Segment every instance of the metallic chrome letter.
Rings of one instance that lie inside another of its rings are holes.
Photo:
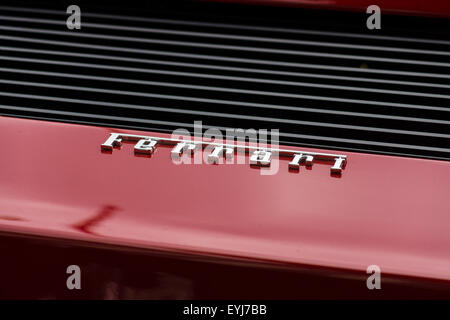
[[[137,142],[134,148],[135,153],[144,154],[152,154],[154,150],[157,143],[157,141],[150,138],[144,138],[146,139],[142,139]]]
[[[198,143],[180,142],[179,142],[171,152],[171,155],[173,159],[178,159],[184,151],[188,151],[192,155],[197,147]]]
[[[345,164],[345,160],[346,159],[338,157],[340,158],[336,158],[335,161],[334,165],[331,168],[331,173],[338,174],[340,174],[342,171],[342,169]]]
[[[298,170],[301,162],[305,159],[305,165],[308,166],[312,166],[314,158],[311,155],[295,154],[293,159],[289,164],[289,168]]]
[[[118,147],[122,145],[122,141],[121,134],[117,133],[111,133],[110,136],[105,143],[101,145],[101,149],[105,151],[112,151],[113,149],[113,147]]]
[[[221,146],[214,146],[214,148],[211,154],[208,155],[208,161],[211,163],[219,163],[219,157],[223,156],[223,155],[228,159],[232,158],[232,157],[234,153],[234,149],[232,148],[225,147]]]
[[[258,150],[254,151],[250,158],[250,165],[261,166],[270,166],[271,159],[272,153],[268,151],[261,150]]]

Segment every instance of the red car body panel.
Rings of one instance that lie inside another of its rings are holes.
[[[450,17],[450,2],[446,0],[435,0],[431,1],[413,0],[397,0],[393,1],[389,0],[380,0],[375,2],[371,0],[214,0],[221,2],[236,2],[250,4],[261,4],[281,6],[304,7],[318,9],[330,9],[365,12],[367,8],[372,5],[376,5],[379,6],[382,12],[394,14],[404,14],[424,16],[431,16]],[[212,1],[210,0],[202,0],[205,1]]]
[[[100,147],[112,132],[168,136],[158,133],[3,117],[0,120],[1,146],[0,169],[0,230],[6,239],[20,235],[38,236],[61,241],[86,241],[94,246],[108,245],[130,251],[139,249],[193,255],[206,258],[212,255],[221,260],[240,259],[268,264],[283,264],[295,269],[307,266],[317,270],[341,270],[365,279],[368,265],[378,265],[385,274],[413,279],[427,279],[444,288],[450,289],[450,200],[450,166],[449,162],[346,152],[333,152],[348,155],[348,162],[340,177],[330,176],[330,165],[317,163],[309,170],[302,166],[297,174],[288,170],[288,159],[281,159],[278,173],[274,175],[261,175],[259,170],[246,165],[174,164],[170,158],[170,147],[160,146],[151,158],[134,156],[132,143],[127,143],[110,153],[101,152]],[[305,150],[325,152],[323,150],[301,148]]]

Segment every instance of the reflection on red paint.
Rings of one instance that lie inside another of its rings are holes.
[[[101,223],[102,220],[106,219],[111,216],[114,212],[118,210],[117,206],[111,205],[105,205],[100,208],[96,214],[89,218],[84,220],[81,222],[73,225],[74,228],[81,231],[82,232],[86,233],[93,234],[92,228]]]

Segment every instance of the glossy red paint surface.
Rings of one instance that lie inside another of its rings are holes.
[[[0,231],[126,246],[137,248],[242,258],[285,263],[295,267],[305,265],[354,271],[364,275],[368,265],[377,264],[384,273],[441,280],[448,286],[450,282],[450,162],[342,152],[348,155],[348,163],[341,177],[331,177],[329,164],[314,164],[311,171],[302,166],[298,173],[288,172],[288,160],[280,160],[280,171],[276,175],[260,176],[260,170],[244,165],[174,165],[169,157],[170,147],[159,147],[151,158],[134,156],[131,142],[111,154],[101,153],[100,146],[112,132],[137,133],[158,136],[163,134],[0,117],[1,148],[0,167]]]
[[[306,7],[320,9],[333,9],[355,11],[365,12],[368,6],[373,5],[379,6],[383,12],[394,14],[409,14],[422,16],[422,15],[450,17],[450,2],[446,0],[433,0],[429,1],[415,0],[380,0],[376,1],[370,0],[216,0],[214,1],[227,2],[235,2],[250,4],[262,4],[283,6]],[[213,1],[211,0],[202,0],[205,1]]]

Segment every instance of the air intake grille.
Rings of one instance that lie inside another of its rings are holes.
[[[176,128],[191,128],[195,120],[203,120],[203,127],[234,128],[280,128],[280,142],[286,144],[443,159],[450,160],[450,41],[443,37],[401,37],[397,35],[374,35],[336,30],[295,28],[242,21],[216,22],[212,19],[186,17],[182,19],[160,14],[143,18],[83,12],[81,30],[67,31],[65,11],[33,10],[0,6],[0,114],[41,119],[164,131],[169,132]]]

